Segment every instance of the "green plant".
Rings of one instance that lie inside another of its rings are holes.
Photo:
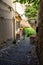
[[[25,27],[25,33],[28,38],[30,36],[36,34],[36,32],[33,28],[29,28]]]
[[[20,4],[25,4],[26,6],[25,11],[25,16],[28,17],[28,21],[35,20],[33,19],[37,20],[38,10],[38,8],[40,0],[17,0],[15,1],[22,3]],[[28,4],[26,4],[26,3],[27,3]]]

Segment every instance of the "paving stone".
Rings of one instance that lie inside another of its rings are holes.
[[[24,40],[19,40],[19,43],[15,43],[17,44],[11,46],[11,47],[5,49],[1,52],[2,56],[0,58],[0,65],[37,65],[38,64],[38,60],[35,49],[35,46],[30,44],[30,40],[31,39],[27,38]]]

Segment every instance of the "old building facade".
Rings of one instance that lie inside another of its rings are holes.
[[[6,41],[7,39],[14,39],[14,37],[13,37],[14,35],[13,35],[13,22],[14,21],[13,18],[15,18],[13,17],[13,13],[14,11],[13,10],[12,7],[10,6],[13,3],[9,2],[10,0],[9,1],[6,0],[2,0],[0,1],[0,42]],[[7,1],[7,2],[6,2]],[[9,3],[8,2],[9,2]]]
[[[3,42],[9,39],[13,39],[12,40],[16,39],[16,32],[17,30],[20,26],[21,17],[20,16],[15,9],[16,4],[13,4],[13,0],[0,0],[0,42]]]

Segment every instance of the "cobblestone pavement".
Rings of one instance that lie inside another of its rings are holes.
[[[10,47],[3,50],[0,50],[0,65],[39,65],[38,59],[36,54],[35,47],[35,46],[30,44],[30,40],[31,39],[27,38],[24,40],[19,40],[18,43],[15,44],[11,46]]]

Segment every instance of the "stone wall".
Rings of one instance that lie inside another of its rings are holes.
[[[38,21],[38,34],[37,38],[38,42],[37,43],[38,48],[37,51],[38,49],[38,54],[40,62],[40,65],[43,65],[43,0],[40,0],[39,10]]]

